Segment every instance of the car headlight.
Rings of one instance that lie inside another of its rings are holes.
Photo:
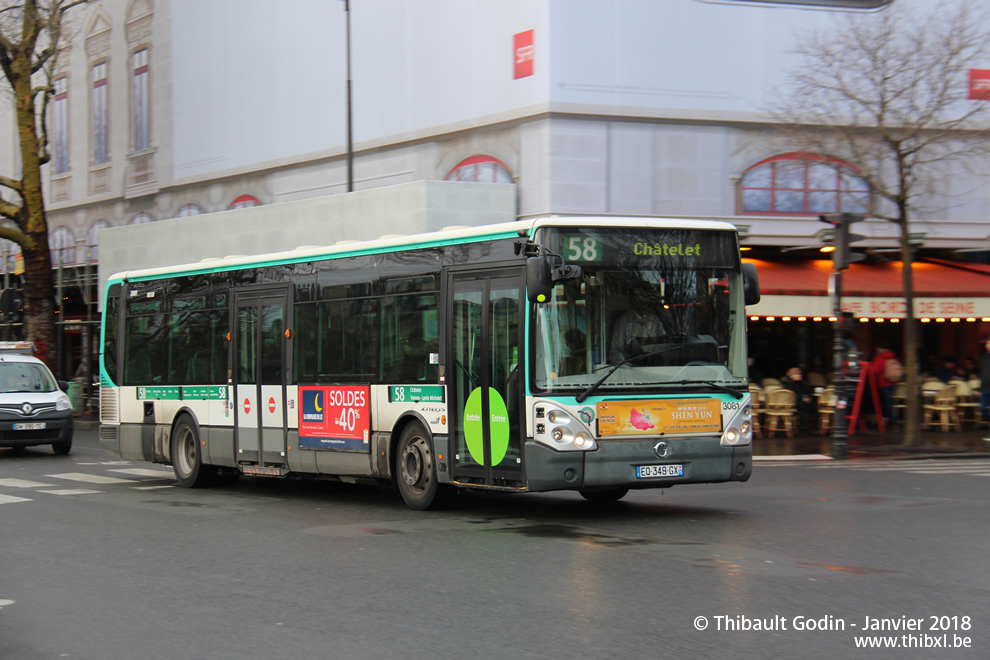
[[[70,400],[67,396],[63,395],[56,398],[56,410],[59,411],[72,410],[72,405]]]

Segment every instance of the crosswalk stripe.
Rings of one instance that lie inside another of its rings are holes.
[[[27,502],[32,501],[31,499],[14,496],[0,494],[0,504],[12,503],[21,502]]]
[[[133,483],[133,480],[81,473],[64,473],[60,474],[45,475],[48,477],[97,484]]]
[[[60,489],[56,490],[48,490],[38,491],[38,492],[57,495],[73,495],[96,494],[100,494],[104,491],[85,489]]]
[[[0,486],[4,486],[14,488],[33,488],[48,487],[52,485],[49,484],[13,478],[6,479],[0,479]]]
[[[173,471],[138,468],[128,468],[126,469],[112,469],[108,471],[112,472],[165,479],[174,479],[175,476]]]

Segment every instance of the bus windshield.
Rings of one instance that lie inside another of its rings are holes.
[[[606,228],[561,229],[546,231],[540,239],[568,263],[581,265],[582,277],[556,284],[549,303],[536,305],[534,329],[534,384],[543,392],[584,391],[614,370],[596,389],[600,392],[655,390],[664,385],[687,380],[689,384],[739,382],[745,379],[745,353],[741,332],[734,336],[734,325],[744,322],[743,296],[739,254],[735,235],[725,231],[647,228],[624,229]]]

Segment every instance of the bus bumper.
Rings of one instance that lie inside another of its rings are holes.
[[[663,488],[678,484],[747,481],[752,473],[752,445],[732,447],[721,445],[719,437],[672,438],[667,440],[668,454],[660,459],[653,450],[659,438],[655,437],[639,441],[600,441],[597,449],[590,452],[558,452],[534,442],[526,443],[527,480],[530,491],[543,491],[560,489]],[[637,478],[637,466],[682,465],[684,474],[674,477]],[[529,460],[536,454],[538,460]],[[534,464],[540,466],[538,470],[533,469]]]

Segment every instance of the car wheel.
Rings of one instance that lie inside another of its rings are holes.
[[[70,453],[72,445],[72,440],[64,442],[54,443],[53,442],[52,446],[54,454],[59,455],[66,455]]]
[[[171,442],[171,457],[173,469],[179,485],[188,488],[196,488],[212,486],[216,482],[217,470],[216,466],[203,464],[200,439],[197,426],[189,415],[181,415],[176,423]]]

